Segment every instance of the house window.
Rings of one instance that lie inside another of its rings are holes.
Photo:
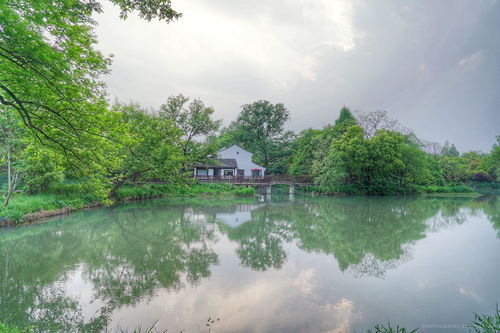
[[[223,173],[224,176],[232,176],[234,175],[234,171],[232,170],[224,170]]]
[[[261,170],[259,169],[253,169],[252,172],[252,177],[260,177],[261,175]]]
[[[197,169],[197,175],[200,176],[208,176],[208,169]]]

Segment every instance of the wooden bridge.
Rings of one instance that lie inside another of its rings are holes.
[[[199,176],[192,176],[197,179],[201,183],[229,183],[235,185],[259,187],[265,187],[268,194],[270,194],[272,186],[280,184],[288,185],[290,194],[294,194],[295,190],[295,186],[309,186],[313,185],[313,180],[311,176],[301,176],[279,175],[269,175],[258,177],[236,175],[236,176]]]

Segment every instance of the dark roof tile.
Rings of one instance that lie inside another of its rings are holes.
[[[198,168],[229,168],[234,169],[232,168],[237,168],[237,163],[236,159],[213,159],[214,163],[215,161],[217,163],[199,164],[195,166]]]

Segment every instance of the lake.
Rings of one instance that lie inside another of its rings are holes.
[[[171,332],[307,332],[364,332],[375,324],[399,324],[411,329],[420,327],[420,332],[469,332],[467,326],[474,312],[491,314],[500,300],[500,198],[380,197],[335,197],[323,198],[274,196],[273,198],[156,200],[85,211],[53,219],[44,224],[0,230],[0,321],[22,326],[31,325],[36,331],[59,332],[114,332],[119,329],[131,331],[138,326]]]

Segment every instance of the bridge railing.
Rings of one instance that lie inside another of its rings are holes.
[[[194,175],[192,176],[200,182],[215,183],[220,183],[245,184],[269,184],[278,182],[300,184],[312,184],[313,180],[311,176],[301,176],[279,175],[253,176],[245,176],[239,175],[229,176],[219,175],[215,176],[203,175]]]

